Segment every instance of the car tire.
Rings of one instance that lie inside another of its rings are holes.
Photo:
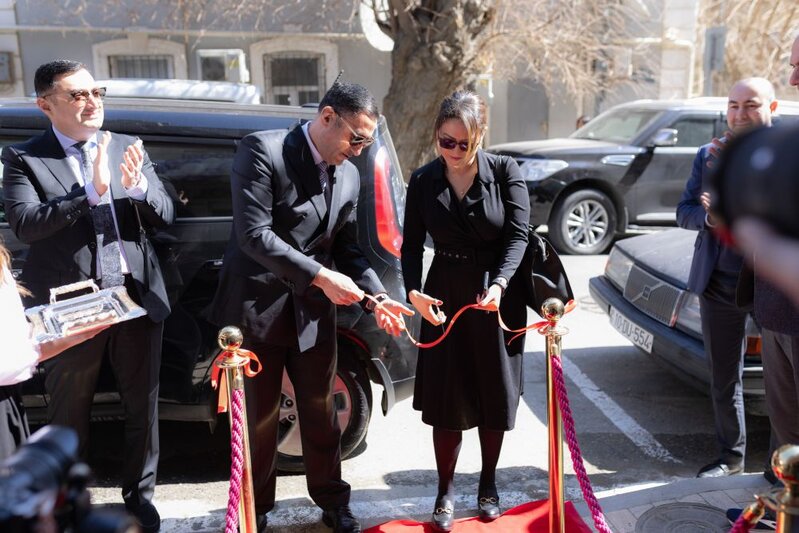
[[[339,349],[339,363],[334,385],[334,402],[338,414],[339,424],[342,429],[341,440],[341,458],[345,459],[351,455],[366,437],[372,408],[370,383],[365,371],[348,353]],[[290,381],[284,371],[278,431],[278,448],[277,469],[283,472],[296,473],[303,473],[305,469],[302,457],[302,451],[294,391]]]
[[[607,249],[613,241],[617,219],[615,206],[608,196],[602,192],[594,189],[580,189],[572,192],[559,201],[550,218],[548,226],[550,241],[559,253],[573,255],[592,255],[601,253]]]

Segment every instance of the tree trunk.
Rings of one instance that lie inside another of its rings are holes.
[[[392,80],[385,102],[384,114],[387,118],[406,182],[412,171],[430,159],[434,153],[432,130],[441,100],[455,90],[472,86],[480,72],[476,62],[489,33],[487,29],[495,12],[490,3],[479,0],[447,0],[414,2],[406,0],[391,0],[392,31],[395,44],[392,54]]]

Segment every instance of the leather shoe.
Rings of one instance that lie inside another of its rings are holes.
[[[256,529],[257,533],[264,533],[267,528],[267,514],[260,514],[256,516]]]
[[[713,463],[706,465],[700,469],[697,475],[698,478],[709,478],[724,477],[742,473],[744,468],[742,464],[729,464],[718,461]]]
[[[485,522],[489,522],[495,520],[500,516],[499,499],[497,496],[478,496],[478,515],[479,519]]]
[[[359,523],[352,513],[349,505],[345,505],[328,509],[323,511],[322,519],[325,525],[333,528],[334,533],[360,533],[362,530]]]
[[[452,531],[454,519],[454,505],[451,499],[447,497],[440,497],[436,499],[435,506],[432,516],[431,523],[434,530],[442,532],[447,532]]]
[[[151,502],[148,501],[136,506],[126,506],[128,513],[134,517],[143,533],[157,533],[160,529],[160,516],[155,507]]]

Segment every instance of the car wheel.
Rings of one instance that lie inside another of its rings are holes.
[[[368,378],[364,370],[355,364],[350,365],[345,353],[339,350],[339,364],[334,384],[333,396],[339,424],[342,429],[341,442],[341,457],[346,460],[366,437],[371,414],[371,389]],[[298,473],[304,472],[300,434],[300,423],[297,412],[295,395],[293,386],[284,370],[278,429],[278,454],[277,467],[279,471]]]
[[[558,252],[565,254],[580,255],[591,255],[601,253],[610,245],[615,234],[616,218],[616,210],[610,198],[602,192],[592,189],[582,189],[570,193],[562,200],[558,204],[549,220],[549,234],[551,242]]]

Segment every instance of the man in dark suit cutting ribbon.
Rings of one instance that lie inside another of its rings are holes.
[[[57,60],[38,67],[34,81],[38,106],[52,124],[44,133],[21,144],[5,147],[2,152],[3,184],[8,221],[17,238],[30,246],[20,279],[33,295],[25,302],[27,306],[46,303],[51,288],[94,278],[102,288],[124,286],[134,301],[147,310],[147,316],[117,324],[84,343],[45,363],[49,422],[75,428],[79,434],[81,455],[86,456],[91,406],[101,364],[106,352],[114,371],[125,414],[125,447],[123,451],[122,490],[127,509],[136,517],[144,531],[158,531],[161,519],[151,501],[154,492],[159,451],[158,426],[158,401],[162,324],[170,310],[156,255],[147,241],[146,229],[167,227],[174,219],[174,207],[139,140],[127,136],[100,131],[104,120],[103,98],[106,88],[98,87],[85,65],[74,61]]]
[[[332,394],[337,362],[336,329],[336,306],[362,302],[365,292],[376,296],[381,306],[366,305],[367,310],[374,310],[378,326],[397,336],[404,328],[402,314],[414,314],[406,306],[391,300],[357,244],[356,209],[361,178],[355,166],[347,161],[373,142],[379,112],[373,96],[361,85],[336,82],[323,97],[314,120],[291,129],[256,132],[244,138],[236,152],[231,179],[234,220],[217,294],[212,305],[211,321],[219,325],[236,324],[243,328],[246,347],[259,355],[264,368],[255,378],[246,380],[248,416],[253,458],[255,502],[259,532],[266,527],[266,514],[274,506],[278,425],[283,371],[287,371],[297,397],[303,455],[310,497],[323,511],[323,521],[337,532],[358,532],[362,529],[349,508],[350,486],[341,479],[340,433]]]

